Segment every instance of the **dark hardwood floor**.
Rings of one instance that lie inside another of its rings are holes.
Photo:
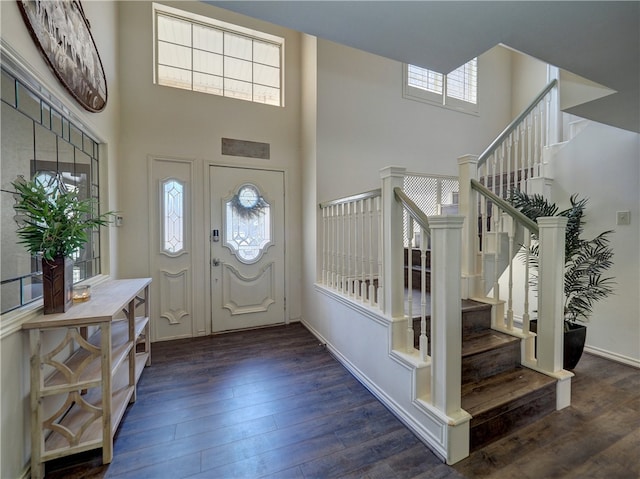
[[[152,344],[153,364],[143,372],[138,391],[138,401],[130,407],[115,439],[113,463],[103,467],[96,451],[47,464],[47,478],[224,478],[430,478],[434,479],[473,478],[640,478],[640,370],[585,354],[577,369],[573,384],[573,405],[479,450],[453,467],[446,466],[336,361],[301,324],[293,325],[201,338]]]

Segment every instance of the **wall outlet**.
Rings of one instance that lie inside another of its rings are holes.
[[[630,223],[630,211],[618,211],[617,213],[617,217],[616,224],[619,225],[629,225]]]
[[[123,224],[123,216],[119,215],[118,214],[115,218],[115,226],[117,227],[121,227]]]

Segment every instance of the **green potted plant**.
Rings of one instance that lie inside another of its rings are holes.
[[[65,312],[72,305],[73,262],[69,257],[88,241],[88,231],[108,224],[113,213],[109,212],[99,215],[94,215],[95,199],[80,199],[76,191],[67,190],[59,178],[49,186],[36,179],[27,181],[21,178],[11,184],[15,188],[16,203],[14,207],[20,220],[17,232],[19,239],[18,243],[23,244],[32,255],[42,255],[44,314]]]
[[[560,212],[557,205],[548,201],[541,195],[530,195],[515,189],[511,195],[510,202],[529,218],[535,221],[539,216],[567,216],[567,224],[565,241],[564,306],[565,345],[564,350],[564,368],[570,370],[575,368],[582,354],[586,338],[586,323],[592,313],[594,303],[605,298],[613,293],[614,278],[603,276],[612,265],[613,250],[610,246],[610,236],[614,230],[604,231],[592,239],[581,238],[584,231],[584,216],[588,199],[579,199],[575,194],[570,197],[570,207]],[[530,247],[529,261],[532,268],[537,269],[539,248],[536,244]],[[537,276],[533,275],[533,286],[536,287]],[[532,321],[532,330],[536,327],[536,323]]]

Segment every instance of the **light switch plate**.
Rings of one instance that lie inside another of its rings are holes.
[[[629,225],[630,223],[630,211],[618,211],[617,213],[617,217],[616,224],[619,225]]]

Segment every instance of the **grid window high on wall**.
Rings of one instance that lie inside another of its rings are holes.
[[[160,85],[206,93],[277,106],[283,106],[282,95],[282,62],[285,39],[154,3],[155,59],[154,81]]]
[[[474,58],[447,75],[409,64],[404,65],[404,77],[403,94],[405,98],[426,102],[469,113],[478,113],[478,59]]]
[[[1,182],[2,200],[0,210],[1,216],[1,281],[0,285],[1,313],[5,313],[42,298],[41,258],[32,257],[23,245],[18,244],[16,214],[12,183],[22,177],[29,179],[36,177],[44,184],[61,180],[67,189],[77,191],[80,199],[93,197],[99,205],[99,144],[80,123],[70,118],[64,107],[37,94],[38,89],[3,65],[1,83]],[[100,274],[100,241],[99,230],[89,233],[89,241],[71,256],[74,261],[73,281],[78,282]]]

